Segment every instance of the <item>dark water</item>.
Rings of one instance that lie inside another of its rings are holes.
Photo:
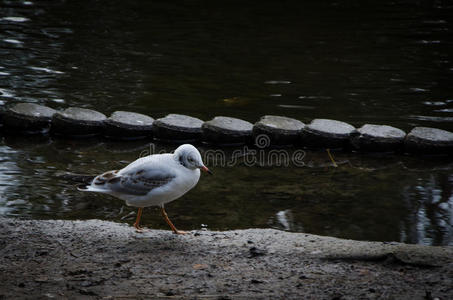
[[[170,113],[183,113],[205,119],[218,115],[235,116],[254,122],[263,114],[279,114],[294,117],[307,122],[316,117],[339,119],[360,126],[365,123],[389,124],[408,130],[414,126],[431,126],[453,131],[453,4],[449,1],[222,1],[63,1],[0,1],[0,104],[5,106],[18,102],[34,102],[60,109],[73,105],[96,109],[108,114],[116,110],[136,111],[158,117]],[[340,167],[333,168],[325,152],[306,152],[301,166],[262,166],[241,160],[230,166],[210,161],[216,176],[202,178],[199,185],[185,197],[168,205],[168,211],[174,222],[183,229],[201,228],[222,229],[270,227],[357,239],[433,244],[453,244],[453,162],[447,158],[366,155],[334,153]],[[136,158],[149,147],[149,141],[118,143],[97,139],[84,141],[15,137],[8,136],[0,143],[0,211],[3,215],[36,218],[131,220],[133,210],[106,196],[78,193],[73,185],[55,176],[60,171],[95,173],[120,167]],[[157,212],[150,208],[145,212],[144,224],[158,228],[167,228]],[[156,145],[158,150],[173,150],[172,145]],[[233,149],[226,149],[227,160]]]

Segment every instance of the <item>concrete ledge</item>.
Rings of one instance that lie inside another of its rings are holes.
[[[56,112],[54,109],[44,106],[31,103],[18,103],[8,109],[3,113],[2,120],[4,127],[6,131],[19,132],[31,134],[38,133],[45,133],[49,130],[52,117]]]
[[[261,118],[258,122],[254,124],[253,131],[253,135],[256,143],[256,138],[260,135],[265,134],[269,139],[270,145],[290,145],[298,143],[300,140],[301,131],[305,126],[305,124],[298,120],[281,116],[266,115]]]
[[[403,149],[404,141],[406,134],[405,132],[397,128],[391,126],[383,125],[378,125],[366,124],[357,130],[357,134],[353,134],[351,137],[351,144],[357,149],[361,151],[374,152],[390,152],[399,151]]]
[[[174,235],[170,231],[151,230],[142,234],[136,233],[132,226],[96,220],[82,221],[27,221],[0,218],[0,267],[2,284],[0,288],[0,295],[7,299],[39,299],[43,298],[94,299],[152,298],[203,299],[306,299],[423,299],[427,296],[443,299],[452,299],[453,247],[437,247],[391,243],[353,241],[301,233],[291,233],[268,229],[255,229],[220,232],[204,231],[193,231],[184,236]]]
[[[220,145],[241,145],[252,142],[252,135],[253,125],[249,122],[239,119],[230,117],[218,116],[213,119],[204,123],[202,127],[204,140],[209,143]]]
[[[428,154],[453,154],[453,133],[451,132],[439,129],[426,127],[415,127],[407,136],[405,140],[405,145],[406,151],[411,153]]]
[[[128,140],[149,137],[153,135],[153,125],[154,119],[146,115],[141,114],[133,112],[119,111],[115,111],[109,118],[104,121],[104,135],[111,138],[118,139],[124,139]]]
[[[203,121],[197,118],[191,117],[186,115],[174,114],[170,114],[165,117],[158,119],[154,121],[153,126],[154,136],[158,139],[166,141],[181,142],[191,142],[196,141],[201,139],[202,133],[202,128]]]
[[[357,130],[353,126],[347,123],[335,120],[325,119],[314,119],[311,123],[304,127],[301,138],[302,138],[302,145],[312,148],[348,148],[350,144],[349,140],[351,136]]]
[[[53,116],[51,130],[52,132],[60,135],[77,136],[91,136],[101,134],[104,126],[104,121],[106,120],[106,116],[99,112],[93,110],[81,108],[74,107],[70,107],[62,112],[58,112]]]

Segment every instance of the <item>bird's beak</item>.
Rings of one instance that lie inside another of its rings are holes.
[[[213,174],[206,166],[202,166],[200,169],[210,174],[210,175],[214,175]]]

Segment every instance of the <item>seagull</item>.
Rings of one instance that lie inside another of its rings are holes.
[[[139,233],[143,231],[140,225],[140,220],[142,213],[144,207],[153,206],[160,206],[162,216],[175,234],[186,234],[186,232],[178,230],[176,228],[170,220],[164,208],[164,204],[177,199],[182,196],[194,187],[198,183],[200,176],[200,169],[212,175],[212,173],[204,164],[201,156],[198,150],[192,144],[183,144],[176,149],[174,153],[156,154],[140,158],[131,163],[121,170],[111,170],[97,176],[88,184],[77,188],[81,191],[105,193],[125,201],[128,206],[138,207],[137,217],[134,226]]]

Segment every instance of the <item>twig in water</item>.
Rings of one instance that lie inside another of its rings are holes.
[[[326,149],[327,152],[329,157],[332,162],[334,167],[338,167],[338,166],[330,152],[330,149]]]

